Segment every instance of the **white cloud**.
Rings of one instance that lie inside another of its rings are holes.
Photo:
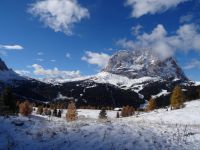
[[[42,22],[47,26],[51,28],[56,32],[63,32],[67,35],[71,35],[72,33],[72,28],[74,24],[79,22],[83,19],[85,18],[89,18],[89,13],[88,9],[85,8],[80,5],[77,1],[78,0],[40,0],[35,3],[31,4],[29,10],[28,8],[28,12],[39,18],[41,22]]]
[[[0,45],[0,49],[11,50],[20,50],[25,49],[20,45]]]
[[[65,56],[67,58],[71,58],[71,54],[70,53],[66,53]]]
[[[55,67],[54,69],[44,69],[41,65],[35,64],[32,65],[32,66],[34,69],[33,73],[36,75],[40,75],[45,77],[48,78],[58,78],[67,79],[71,79],[81,77],[80,72],[81,71],[71,71],[59,70],[59,69]]]
[[[15,72],[23,76],[29,76],[31,72],[26,70],[15,70]]]
[[[174,35],[169,35],[163,25],[159,24],[156,28],[155,27],[151,33],[144,33],[136,36],[136,40],[135,41],[124,39],[117,41],[117,44],[123,47],[124,48],[132,50],[137,49],[148,48],[159,54],[162,58],[165,58],[173,55],[177,50],[181,50],[186,52],[190,50],[194,50],[198,52],[200,52],[200,34],[199,30],[197,26],[193,24],[186,24],[182,26],[181,25]]]
[[[190,63],[185,66],[184,69],[192,69],[196,68],[200,69],[200,61],[196,59],[193,59]]]
[[[38,51],[37,55],[41,56],[45,54],[43,52],[39,52]]]
[[[164,12],[171,8],[173,8],[182,3],[190,0],[126,0],[125,5],[125,6],[129,6],[133,8],[131,15],[133,17],[138,18],[144,15],[149,14],[155,14]]]
[[[110,56],[108,54],[102,53],[97,53],[89,51],[86,51],[85,53],[85,57],[84,55],[81,59],[84,61],[88,62],[90,64],[97,65],[101,68],[104,68],[107,64],[109,60]]]

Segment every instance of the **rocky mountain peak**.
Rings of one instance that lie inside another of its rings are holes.
[[[135,79],[148,76],[151,77],[159,77],[166,80],[176,79],[187,80],[187,78],[181,68],[179,67],[174,58],[171,57],[167,58],[162,58],[156,53],[149,49],[139,49],[137,50],[131,51],[123,50],[119,51],[112,55],[109,61],[107,66],[103,69],[103,71],[108,72],[114,74],[125,76],[132,79]]]
[[[0,58],[0,71],[8,71],[9,70],[4,61]]]

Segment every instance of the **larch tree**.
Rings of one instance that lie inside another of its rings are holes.
[[[184,100],[184,96],[182,90],[180,86],[176,86],[173,91],[171,97],[171,101],[170,99],[171,103],[171,109],[179,109],[183,107],[184,105],[183,104]]]
[[[126,114],[126,108],[127,107],[123,106],[121,111],[121,115],[122,117],[126,117],[127,112]]]
[[[20,104],[19,105],[19,113],[25,116],[29,116],[32,112],[33,109],[31,104],[27,101],[24,102]]]
[[[132,107],[134,106],[128,106],[128,116],[130,116],[134,115],[135,111],[136,110]]]
[[[75,103],[72,101],[68,104],[67,114],[66,112],[66,117],[67,121],[73,121],[77,120],[78,117],[76,116],[78,115],[76,109]]]
[[[124,107],[123,107],[121,112],[121,116],[124,117],[132,116],[135,112],[134,108],[132,106],[128,106],[128,105]]]
[[[152,99],[152,98],[148,101],[147,110],[147,111],[151,111],[155,109],[156,109],[156,103],[155,99]]]

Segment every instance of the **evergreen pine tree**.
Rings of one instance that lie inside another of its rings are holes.
[[[53,116],[57,117],[58,113],[57,115],[57,108],[55,107],[53,111]]]
[[[198,91],[198,99],[200,99],[200,88]]]
[[[17,110],[16,101],[13,95],[12,90],[10,87],[6,87],[8,88],[5,88],[1,96],[1,98],[3,102],[2,103],[9,108],[9,110],[13,113],[15,113]]]
[[[172,93],[171,100],[171,109],[178,109],[184,106],[183,105],[184,98],[182,90],[180,86],[176,86],[173,91]]]
[[[59,108],[58,115],[57,116],[61,118],[61,110]]]
[[[68,105],[67,114],[66,112],[66,117],[67,121],[75,121],[77,118],[77,113],[75,104],[72,100]]]
[[[147,107],[147,111],[151,111],[155,109],[156,107],[156,101],[155,100],[151,98],[148,103]]]
[[[3,115],[4,114],[5,106],[4,102],[2,98],[0,98],[0,115]]]
[[[117,118],[121,117],[120,116],[118,111],[116,117]]]
[[[102,108],[99,114],[99,119],[107,119],[107,113],[105,108]]]
[[[1,96],[0,98],[0,106],[4,106],[5,105],[3,100]]]

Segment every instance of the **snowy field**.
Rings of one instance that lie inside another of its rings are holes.
[[[200,100],[190,102],[186,103],[186,107],[179,110],[172,110],[161,109],[148,113],[143,113],[131,117],[123,118],[116,118],[116,111],[108,111],[108,121],[102,121],[98,120],[99,110],[78,110],[79,117],[78,121],[72,122],[67,122],[65,119],[63,113],[63,118],[54,118],[56,117],[49,118],[45,116],[36,115],[34,112],[30,118],[22,117],[14,117],[6,118],[0,117],[0,150],[4,150],[8,149],[13,150],[84,150],[185,150],[183,149],[192,150],[200,150]],[[23,121],[25,125],[17,126],[12,121]]]

